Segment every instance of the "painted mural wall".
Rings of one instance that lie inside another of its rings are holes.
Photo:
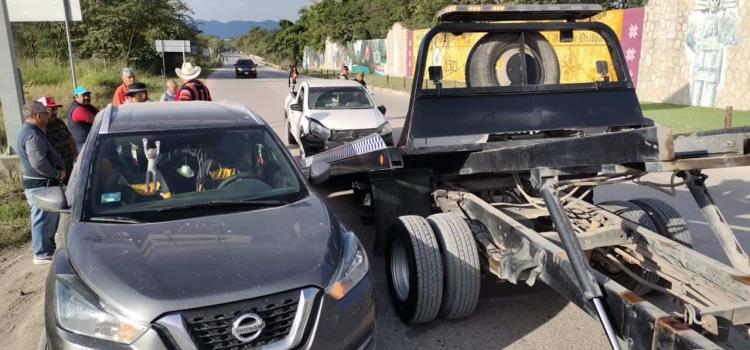
[[[749,89],[750,77],[750,30],[750,0],[650,0],[645,9],[644,37],[638,88],[639,97],[646,101],[664,102],[687,105],[718,107],[732,106],[736,109],[750,110]]]
[[[344,45],[329,41],[326,42],[326,48],[324,53],[319,53],[308,47],[304,48],[303,63],[303,68],[315,70],[320,69],[328,69],[337,70],[343,65],[347,65],[353,73],[363,72],[365,74],[385,75],[386,71],[387,57],[386,40],[382,39],[376,39],[372,40],[360,40]]]
[[[361,71],[370,74],[413,77],[415,64],[421,42],[428,29],[411,30],[396,22],[388,33],[385,40],[374,40],[358,41],[345,45],[327,41],[324,52],[317,52],[310,48],[305,48],[303,63],[304,69],[326,69],[337,70],[343,65],[349,66],[356,72]],[[451,81],[463,81],[465,64],[472,48],[483,34],[468,34],[457,36],[450,34],[440,34],[432,43],[429,50],[430,64],[442,66],[445,79]],[[562,82],[586,80],[580,77],[582,70],[575,64],[584,60],[574,59],[581,55],[594,56],[598,58],[609,58],[602,39],[589,33],[577,33],[573,43],[562,43],[554,33],[544,33],[559,53],[569,59],[561,59]],[[594,20],[604,23],[610,26],[621,39],[628,42],[627,61],[632,74],[637,74],[640,49],[640,36],[638,32],[643,24],[643,9],[609,11],[598,16]],[[624,30],[629,30],[627,36],[622,35]]]
[[[607,11],[593,19],[606,24],[618,35],[631,77],[637,87],[640,99],[646,101],[718,107],[731,105],[738,109],[750,110],[750,63],[750,0],[650,0],[645,8]],[[411,30],[396,22],[384,40],[360,41],[346,45],[328,42],[324,53],[305,48],[304,67],[308,69],[339,69],[344,63],[354,70],[372,74],[413,77],[415,64],[421,40],[428,30]],[[430,64],[442,66],[446,81],[463,81],[465,66],[470,50],[482,35],[464,35],[440,34],[432,43],[428,55]],[[572,59],[581,55],[608,56],[599,40],[577,35],[573,43],[561,43],[553,33],[544,33],[561,56],[560,61],[563,82],[581,80],[584,71],[576,63],[584,60]]]

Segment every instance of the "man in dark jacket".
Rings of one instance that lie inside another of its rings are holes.
[[[176,100],[179,101],[212,101],[209,89],[204,83],[197,79],[200,75],[201,71],[201,66],[194,66],[189,62],[184,62],[181,68],[176,68],[175,71],[177,76],[183,81],[183,85],[179,91]]]
[[[68,110],[68,123],[78,151],[80,151],[89,133],[96,115],[99,111],[97,108],[91,105],[91,92],[85,88],[80,86],[75,88],[74,93],[74,99]]]
[[[43,104],[37,101],[25,104],[23,112],[25,121],[17,137],[16,149],[22,165],[24,190],[31,210],[31,224],[32,244],[34,255],[33,263],[38,264],[49,264],[56,249],[54,238],[59,220],[59,214],[50,212],[46,212],[33,205],[30,191],[37,188],[60,185],[67,175],[64,162],[54,149],[45,134],[51,114]]]
[[[75,142],[71,133],[64,121],[57,116],[59,108],[63,106],[57,103],[52,97],[47,96],[36,100],[46,107],[51,116],[46,127],[46,134],[47,138],[54,148],[57,153],[61,156],[64,162],[66,173],[69,175],[72,171],[73,166],[78,154]],[[63,178],[63,183],[67,184],[69,177]]]

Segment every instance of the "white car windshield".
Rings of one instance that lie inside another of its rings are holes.
[[[309,89],[309,101],[308,107],[313,110],[326,110],[349,109],[369,109],[374,108],[367,92],[362,87],[314,87]]]

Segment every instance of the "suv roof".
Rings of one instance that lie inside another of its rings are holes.
[[[100,134],[122,133],[138,131],[161,131],[179,129],[200,129],[230,127],[240,125],[252,126],[265,125],[264,121],[254,113],[242,105],[228,102],[189,101],[191,102],[160,102],[127,104],[115,107],[110,105],[104,112]]]
[[[361,87],[361,84],[353,80],[325,79],[315,79],[311,80],[304,81],[308,86],[312,88],[317,87]]]

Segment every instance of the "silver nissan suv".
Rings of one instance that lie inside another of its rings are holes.
[[[375,320],[372,277],[366,253],[356,236],[339,222],[321,198],[315,194],[283,144],[263,120],[242,106],[226,103],[190,102],[133,104],[107,108],[99,114],[74,169],[67,193],[60,187],[40,188],[31,198],[44,210],[64,213],[59,232],[62,236],[47,280],[45,310],[46,346],[50,349],[331,349],[338,348],[373,349]],[[325,180],[331,168],[318,164],[306,177],[312,181]]]

